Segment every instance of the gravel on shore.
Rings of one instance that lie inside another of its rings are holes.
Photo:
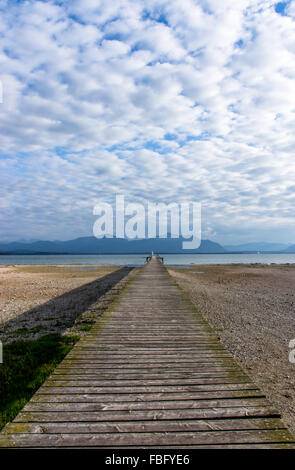
[[[169,272],[179,285],[189,296],[196,308],[208,321],[217,332],[223,344],[234,356],[237,361],[246,372],[259,386],[273,404],[281,412],[284,422],[295,435],[295,365],[289,361],[289,341],[295,337],[295,265],[267,265],[255,264],[253,265],[197,265],[191,266],[187,269],[169,269]]]

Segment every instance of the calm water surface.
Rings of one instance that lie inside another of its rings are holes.
[[[145,259],[148,254],[144,255],[140,254],[114,255],[72,255],[68,254],[66,255],[0,255],[0,265],[90,265],[97,266],[95,265],[137,266],[141,266],[145,263]],[[231,264],[240,263],[244,264],[251,263],[258,263],[269,264],[273,263],[280,264],[290,263],[295,264],[295,254],[262,254],[175,254],[163,255],[165,264],[171,266],[185,266],[191,264]]]

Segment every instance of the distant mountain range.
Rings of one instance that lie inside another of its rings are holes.
[[[295,253],[295,244],[288,247],[288,248],[283,251],[286,253]]]
[[[236,245],[225,245],[224,247],[217,243],[209,240],[202,240],[200,248],[192,250],[183,250],[182,247],[183,238],[168,238],[164,239],[156,238],[133,240],[113,238],[108,238],[98,239],[94,237],[81,237],[76,239],[67,241],[32,241],[34,242],[23,241],[7,243],[0,243],[0,254],[103,254],[140,254],[153,252],[164,254],[173,254],[180,253],[184,254],[201,253],[217,253],[247,252],[252,253],[260,252],[295,253],[295,245],[290,245],[278,243],[273,243],[261,242]]]
[[[223,245],[226,250],[231,252],[236,251],[242,252],[246,251],[255,252],[259,251],[264,252],[282,252],[289,249],[290,246],[287,244],[278,243],[260,242],[251,242],[253,243],[249,243],[237,245]],[[293,249],[294,251],[294,246]]]
[[[125,254],[149,253],[153,251],[156,253],[212,253],[225,253],[226,251],[222,246],[209,240],[202,240],[200,248],[192,250],[182,250],[182,243],[183,239],[179,238],[165,238],[167,239],[156,238],[133,240],[113,238],[108,238],[98,239],[94,237],[83,237],[68,241],[36,241],[31,243],[25,242],[0,243],[0,254],[39,254],[43,253],[50,254]]]

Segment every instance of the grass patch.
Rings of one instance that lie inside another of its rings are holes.
[[[21,336],[19,335],[25,336],[29,334],[29,332],[27,328],[22,328],[15,330],[11,333],[16,336]]]
[[[87,331],[86,332],[91,330],[93,325],[94,324],[86,324],[88,325],[83,325],[79,326],[81,325],[78,326],[79,330],[83,331]]]
[[[36,340],[27,341],[21,340],[3,346],[3,364],[0,364],[0,430],[6,423],[11,422],[55,368],[72,348],[75,343],[79,338],[78,336],[64,336],[57,334],[48,334]]]

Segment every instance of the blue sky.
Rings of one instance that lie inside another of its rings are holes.
[[[3,101],[0,105],[1,167],[0,241],[24,239],[68,239],[91,234],[94,220],[93,207],[99,201],[113,201],[116,194],[123,194],[129,202],[178,202],[193,200],[203,203],[203,237],[228,244],[259,240],[295,243],[295,165],[294,161],[295,139],[295,35],[294,31],[295,1],[275,2],[267,0],[137,0],[21,1],[0,0],[0,78],[3,88]]]

